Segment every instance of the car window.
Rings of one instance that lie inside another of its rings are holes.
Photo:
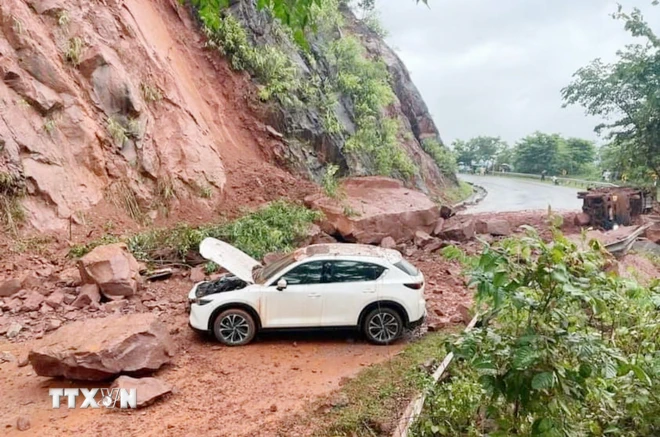
[[[264,267],[255,269],[253,273],[253,277],[256,283],[263,284],[276,274],[290,265],[295,262],[294,254],[289,254],[271,263]]]
[[[404,259],[401,259],[400,261],[394,264],[395,266],[404,272],[411,276],[417,276],[419,273],[418,269],[413,265]]]
[[[323,264],[321,261],[313,261],[297,266],[282,276],[287,282],[288,285],[310,284],[316,284],[321,283]]]
[[[324,282],[334,283],[341,282],[348,282],[371,281],[378,279],[382,274],[385,269],[385,267],[379,265],[368,263],[353,261],[327,261],[324,273]]]

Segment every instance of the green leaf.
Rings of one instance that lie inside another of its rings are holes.
[[[514,368],[521,369],[527,369],[537,360],[537,354],[531,347],[525,346],[515,350],[513,360],[513,364]]]
[[[532,435],[542,435],[549,432],[555,428],[555,424],[553,420],[549,418],[540,418],[535,421],[532,426]]]
[[[533,376],[531,384],[533,389],[537,390],[541,390],[551,388],[554,384],[554,374],[551,372],[542,372]]]

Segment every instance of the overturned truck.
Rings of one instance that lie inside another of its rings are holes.
[[[583,200],[582,210],[589,218],[589,225],[606,230],[612,229],[615,225],[628,226],[636,223],[640,215],[648,213],[652,210],[655,200],[652,190],[643,188],[625,187],[600,187],[578,193],[578,198]]]

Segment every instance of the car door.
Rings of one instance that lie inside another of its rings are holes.
[[[347,260],[334,260],[324,262],[324,280],[326,287],[322,290],[323,298],[322,326],[352,326],[357,324],[359,315],[366,305],[377,300],[378,293],[380,286],[380,278],[384,276],[385,267],[372,263]]]
[[[264,328],[315,327],[321,325],[322,307],[322,290],[325,285],[322,281],[323,262],[319,261],[311,261],[296,266],[274,279],[266,289],[263,295],[264,302],[262,322]],[[281,290],[277,289],[277,283],[282,278],[287,281],[287,287]]]

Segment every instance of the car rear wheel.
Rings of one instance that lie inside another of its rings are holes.
[[[368,313],[363,324],[363,331],[369,342],[380,345],[386,345],[392,343],[400,337],[403,331],[403,322],[401,317],[398,312],[390,308],[383,307],[377,308]]]
[[[247,344],[253,339],[256,333],[256,325],[252,316],[246,311],[239,309],[229,309],[220,313],[215,319],[213,327],[213,332],[216,339],[227,346],[239,346]]]

